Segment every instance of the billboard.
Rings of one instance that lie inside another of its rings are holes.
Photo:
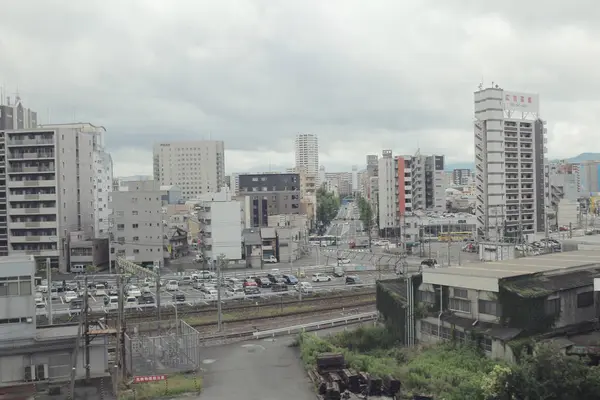
[[[516,92],[503,91],[503,106],[505,110],[514,111],[528,112],[539,113],[539,96],[536,94]]]
[[[596,215],[600,213],[600,196],[591,196],[590,199],[589,209],[592,214],[596,214]]]

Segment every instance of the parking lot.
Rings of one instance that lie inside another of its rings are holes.
[[[200,288],[196,288],[189,284],[182,284],[183,276],[175,277],[166,276],[160,290],[160,302],[162,307],[173,307],[174,304],[205,305],[217,301],[217,296],[208,294]],[[313,293],[319,293],[333,291],[347,290],[358,287],[374,285],[376,280],[380,278],[391,278],[395,274],[386,272],[382,274],[376,271],[368,271],[361,274],[357,283],[352,285],[346,285],[346,277],[336,277],[322,273],[322,275],[330,277],[331,281],[313,282],[311,276],[299,279],[299,283],[308,282],[312,288],[311,293],[303,293],[302,296],[309,296]],[[221,301],[226,302],[250,296],[259,298],[277,296],[300,296],[299,292],[294,285],[288,285],[285,291],[274,291],[269,288],[259,288],[259,293],[246,296],[243,292],[234,294],[227,287],[220,287]],[[92,311],[99,312],[118,308],[117,303],[105,305],[105,294],[96,295],[94,289],[88,289],[88,305]],[[71,304],[65,297],[65,292],[58,292],[58,298],[52,299],[52,315],[66,315],[70,313]],[[153,299],[153,304],[140,304],[137,298],[125,303],[125,308],[143,309],[156,307],[155,297],[156,293],[155,288],[150,288]],[[38,308],[37,315],[47,315],[50,309],[48,295],[47,293],[42,296],[45,307]],[[102,277],[98,277],[97,282],[107,282],[106,294],[113,294],[110,290],[116,290],[116,281],[108,281]],[[179,280],[178,290],[167,290],[167,284],[170,280]],[[242,281],[234,285],[241,288]],[[234,283],[230,280],[229,284]]]

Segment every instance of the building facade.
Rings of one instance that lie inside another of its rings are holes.
[[[313,134],[297,134],[295,140],[295,164],[296,172],[303,170],[308,174],[316,177],[319,169],[319,148],[317,135]]]
[[[216,196],[212,199],[201,200],[196,207],[197,217],[200,224],[200,228],[198,234],[198,247],[204,256],[204,259],[210,261],[223,254],[227,260],[240,260],[242,257],[242,240],[243,222],[240,217],[241,213],[241,203],[236,200],[232,200],[230,192],[225,196]]]
[[[580,171],[580,177],[581,181],[582,191],[585,195],[590,195],[590,193],[596,194],[596,193],[600,192],[600,160],[589,160],[587,161],[583,161],[579,167]]]
[[[225,184],[224,141],[203,140],[201,141],[190,141],[158,143],[154,145],[154,180],[164,186],[171,185],[179,187],[185,199],[193,199],[203,193],[215,192],[221,189]]]
[[[412,188],[412,209],[429,210],[437,212],[443,212],[446,208],[444,160],[444,156],[434,155],[427,156],[418,153],[411,158],[411,170],[412,174],[411,178]]]
[[[470,184],[472,180],[472,173],[470,169],[454,169],[452,172],[452,184],[455,186],[465,186]]]
[[[5,99],[0,99],[0,130],[32,129],[37,128],[38,124],[37,117],[37,113],[23,106],[21,99],[17,96],[14,102],[12,101],[10,97],[7,97],[5,105],[2,101]]]
[[[109,197],[109,207],[111,211],[110,221],[111,265],[114,269],[117,257],[122,257],[144,266],[153,264],[157,261],[161,262],[170,257],[167,246],[166,237],[168,230],[163,215],[163,207],[169,204],[169,197],[179,197],[181,191],[176,187],[161,187],[156,181],[132,181],[121,187],[119,191],[111,193]]]
[[[565,161],[551,162],[548,166],[548,173],[549,185],[547,193],[547,200],[553,210],[556,210],[560,201],[563,199],[574,201],[590,193],[583,191],[581,173],[581,168],[579,164],[569,163]]]
[[[545,122],[539,118],[538,96],[533,94],[509,92],[497,87],[475,91],[475,116],[474,131],[476,175],[476,213],[478,221],[478,238],[489,240],[524,240],[527,236],[544,230],[546,214],[547,185],[546,172],[546,133]]]
[[[264,227],[268,226],[268,216],[280,214],[300,214],[300,176],[296,173],[289,173],[287,174],[245,174],[239,176],[239,194],[243,196],[249,196],[250,208],[246,211],[250,216],[251,227]]]
[[[379,229],[384,230],[397,229],[400,225],[401,218],[407,214],[412,213],[413,209],[412,178],[412,172],[411,167],[412,161],[410,156],[393,156],[392,150],[384,150],[378,164],[378,197]]]

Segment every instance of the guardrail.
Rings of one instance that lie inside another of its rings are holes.
[[[340,326],[372,320],[376,320],[378,316],[378,312],[369,312],[328,320],[309,323],[274,329],[262,331],[254,332],[252,336],[256,339],[287,335],[304,332],[330,328]]]

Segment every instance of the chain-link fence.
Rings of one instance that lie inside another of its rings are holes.
[[[125,367],[129,375],[148,375],[168,373],[186,372],[196,370],[200,364],[200,333],[185,322],[180,320],[174,329],[170,330],[163,334],[154,336],[129,333],[124,335],[125,355]],[[134,328],[134,332],[139,331]]]

